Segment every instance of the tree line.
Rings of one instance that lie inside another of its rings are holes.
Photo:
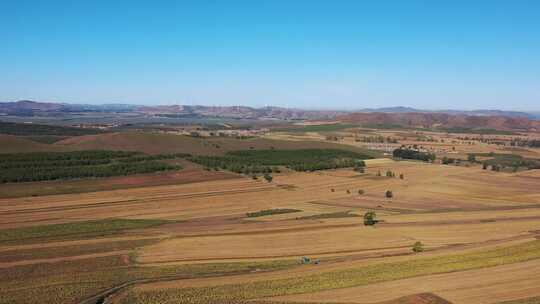
[[[5,134],[20,136],[54,135],[59,136],[72,136],[89,135],[103,133],[105,132],[98,129],[93,129],[73,127],[59,126],[50,125],[34,124],[20,123],[4,122],[0,122],[0,133]]]
[[[0,183],[15,182],[21,182],[98,177],[106,177],[182,169],[177,165],[171,165],[159,160],[179,158],[189,156],[185,154],[146,155],[138,152],[113,151],[77,151],[73,152],[45,152],[10,154],[0,154]]]
[[[250,150],[229,152],[224,156],[196,156],[188,158],[188,160],[198,163],[208,168],[217,170],[222,169],[245,174],[251,174],[279,172],[278,166],[283,166],[296,171],[311,171],[349,167],[361,167],[365,166],[363,159],[371,158],[370,156],[355,152],[333,149],[311,149],[289,150],[273,150]]]
[[[420,160],[428,162],[429,161],[433,161],[436,159],[436,155],[432,153],[423,152],[412,149],[401,147],[402,148],[395,149],[393,152],[393,157],[398,158],[407,159],[411,159]]]

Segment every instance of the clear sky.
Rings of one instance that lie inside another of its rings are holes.
[[[509,0],[447,1],[438,0],[362,1],[269,0],[167,1],[0,0],[0,101],[27,99],[76,103],[93,103],[244,105],[258,106],[271,105],[307,108],[344,108],[349,109],[400,105],[431,109],[468,109],[491,108],[523,110],[540,110],[540,1]]]

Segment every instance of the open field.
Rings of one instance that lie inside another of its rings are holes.
[[[151,154],[176,153],[187,153],[195,155],[222,155],[227,152],[231,151],[257,149],[316,149],[325,148],[329,149],[336,148],[346,149],[352,151],[365,152],[365,150],[340,144],[306,140],[304,141],[289,141],[265,139],[260,137],[244,139],[212,137],[212,138],[193,137],[181,135],[154,133],[128,132],[93,135],[79,136],[57,142],[53,146],[90,150],[93,149],[102,149],[132,151],[138,151]]]
[[[317,303],[495,303],[539,296],[537,270],[540,259],[540,170],[505,172],[482,170],[481,165],[459,166],[417,161],[395,161],[388,158],[366,159],[364,173],[348,168],[301,173],[282,167],[270,182],[224,171],[207,170],[186,160],[180,160],[183,170],[172,172],[107,178],[0,185],[0,272],[3,276],[0,292],[0,303],[137,303],[209,303],[214,300],[224,303],[241,303],[246,300],[269,301],[280,303],[302,302]],[[215,155],[222,155],[234,147],[227,139],[199,139],[169,134],[183,144],[169,143],[169,152],[189,152],[216,149]],[[70,149],[70,140],[86,140],[95,136],[108,138],[124,150],[130,150],[115,133],[74,137],[51,145]],[[291,140],[279,148],[320,148],[337,144]],[[258,149],[270,149],[269,143],[284,142],[271,139],[236,140]],[[368,211],[375,211],[378,224],[365,227],[362,216]],[[349,151],[364,151],[365,146],[353,142]],[[423,252],[413,253],[414,242],[421,242]],[[217,149],[189,144],[215,144],[223,140]],[[308,263],[301,263],[300,257],[310,258]]]
[[[206,181],[238,178],[238,175],[229,172],[221,171],[208,171],[193,163],[181,160],[174,160],[183,168],[178,171],[170,171],[146,174],[141,174],[126,176],[121,176],[93,179],[59,180],[35,182],[0,184],[0,198],[9,198],[31,196],[39,196],[59,194],[92,192],[110,190],[147,187],[163,185],[182,184]]]

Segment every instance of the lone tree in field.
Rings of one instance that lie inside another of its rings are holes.
[[[360,189],[359,191],[358,189],[358,194],[361,195],[362,195],[366,192],[364,190]]]
[[[399,178],[403,180],[404,179],[404,175],[402,172],[399,176]]]
[[[364,213],[364,225],[369,226],[375,225],[377,222],[376,217],[376,213],[371,211]]]
[[[392,198],[393,196],[393,195],[392,191],[388,190],[387,190],[385,194],[386,198]]]
[[[413,252],[420,252],[424,251],[423,244],[419,241],[418,241],[414,243],[412,249]]]
[[[272,182],[273,178],[270,174],[266,173],[267,174],[263,174],[265,175],[263,176],[265,180],[269,183]]]

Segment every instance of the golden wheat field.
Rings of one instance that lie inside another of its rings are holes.
[[[367,160],[365,174],[343,169],[303,173],[290,171],[275,174],[271,183],[237,175],[223,179],[72,194],[11,198],[0,199],[0,243],[3,303],[37,303],[41,299],[33,296],[43,288],[49,291],[47,296],[59,303],[87,303],[101,299],[109,303],[207,303],[214,301],[268,300],[278,302],[319,302],[372,303],[386,301],[448,301],[452,303],[490,303],[540,295],[536,256],[540,254],[537,245],[540,232],[540,176],[534,171],[512,173],[494,172],[476,167],[452,166],[385,159]],[[373,226],[364,226],[363,216],[366,211],[374,211],[379,222]],[[376,277],[377,265],[381,267],[397,267],[393,276]],[[292,211],[251,217],[247,213],[280,209]],[[492,263],[479,261],[475,255],[500,254]],[[349,277],[353,271],[366,272],[366,282]],[[266,288],[290,279],[292,287]],[[423,244],[424,252],[414,253],[412,248],[415,241]],[[260,292],[244,293],[251,284],[260,284]],[[327,284],[329,275],[344,276],[343,280]],[[444,266],[441,261],[450,261],[458,254],[461,262]],[[387,171],[403,174],[403,178],[384,176]],[[94,265],[81,276],[82,265]],[[192,293],[215,294],[207,296],[183,296]],[[518,252],[516,256],[505,256],[506,250]],[[393,191],[393,198],[384,197],[387,190]],[[301,264],[300,257],[310,258],[309,262]],[[398,265],[407,264],[415,265],[401,269]]]

